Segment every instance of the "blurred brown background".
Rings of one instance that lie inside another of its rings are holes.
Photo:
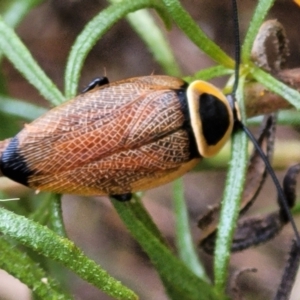
[[[141,299],[149,300],[156,299],[162,300],[167,299],[159,279],[143,252],[137,244],[129,235],[109,202],[107,198],[81,198],[73,196],[63,196],[63,208],[66,227],[70,239],[83,249],[87,255],[94,259],[112,274],[137,292]],[[105,1],[95,0],[49,0],[32,11],[16,30],[48,76],[63,90],[63,75],[68,53],[73,42],[83,27],[95,14],[108,5]],[[161,69],[153,59],[143,43],[125,21],[121,21],[111,29],[95,47],[86,61],[82,74],[80,85],[81,89],[97,76],[107,75],[111,81],[129,77],[162,73]],[[245,274],[240,282],[245,294],[251,295],[246,299],[270,299],[278,285],[292,235],[291,229],[287,228],[273,242],[232,256],[231,265],[232,270],[253,267],[258,268],[258,274]],[[202,28],[228,53],[233,53],[234,49],[231,1],[184,0],[183,4]],[[225,172],[221,171],[204,172],[187,174],[185,178],[186,190],[185,194],[191,218],[191,225],[196,242],[199,235],[196,225],[198,217],[204,212],[207,206],[220,200],[224,183]],[[146,192],[144,202],[155,220],[172,245],[174,244],[174,220],[171,204],[171,184]],[[172,30],[166,34],[184,75],[190,75],[199,70],[212,64],[211,60],[199,51],[174,25]],[[299,34],[300,8],[290,0],[277,1],[269,17],[278,19],[285,27],[290,41],[291,53],[287,66],[296,67],[300,66],[299,46]],[[18,73],[6,60],[3,69],[8,81],[10,94],[14,97],[47,106],[48,104]],[[67,272],[67,284],[77,299],[98,300],[110,299],[100,291]],[[0,299],[28,299],[29,295],[25,288],[9,277],[5,276],[0,278]],[[269,180],[251,213],[264,212],[275,209],[276,192]],[[257,1],[249,0],[240,0],[239,7],[242,37],[250,19]],[[279,128],[278,138],[299,138],[298,132],[285,128]],[[198,251],[211,275],[212,258]],[[295,288],[293,299],[300,299],[300,278]],[[279,176],[283,176],[284,172],[278,172]],[[223,81],[216,81],[221,86]]]

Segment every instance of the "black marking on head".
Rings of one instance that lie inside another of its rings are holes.
[[[200,115],[202,127],[203,134],[208,145],[216,145],[222,138],[228,129],[230,122],[230,118],[229,113],[225,104],[219,99],[211,94],[204,93],[199,96],[200,106]]]
[[[182,89],[175,90],[181,106],[181,111],[183,112],[185,120],[183,126],[183,128],[187,131],[189,138],[190,143],[189,146],[190,155],[190,159],[202,157],[199,153],[195,137],[191,126],[190,115],[187,101],[186,88],[189,86],[186,82],[182,87]]]
[[[28,186],[28,178],[35,173],[27,166],[25,158],[20,154],[19,147],[19,142],[17,137],[13,137],[8,145],[2,154],[0,162],[0,168],[4,176],[5,176],[15,181],[24,185]]]

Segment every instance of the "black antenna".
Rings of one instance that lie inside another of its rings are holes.
[[[274,183],[278,193],[278,200],[280,201],[281,207],[285,213],[287,218],[290,222],[293,229],[295,233],[297,245],[299,249],[300,247],[300,236],[289,206],[282,188],[276,175],[268,159],[257,142],[254,136],[253,135],[245,125],[240,122],[241,127],[243,130],[247,135],[254,145],[256,149],[259,153],[266,166],[267,169]]]
[[[240,128],[246,133],[248,137],[252,142],[262,159],[265,164],[266,168],[272,179],[274,183],[278,193],[278,199],[281,205],[281,209],[285,212],[287,218],[290,222],[293,229],[296,237],[296,242],[299,249],[300,247],[300,237],[299,232],[296,225],[286,198],[282,188],[276,175],[267,157],[260,147],[252,133],[249,130],[240,120],[236,119],[235,122],[235,126]],[[234,27],[235,49],[235,79],[233,87],[231,96],[234,102],[236,101],[235,95],[238,87],[239,76],[240,60],[240,41],[239,26],[238,13],[237,2],[236,0],[232,0],[232,8]],[[233,114],[236,116],[236,112]]]
[[[235,51],[235,78],[233,87],[232,92],[232,96],[235,101],[235,95],[238,87],[239,79],[240,58],[241,49],[240,44],[240,35],[238,13],[238,9],[236,0],[232,0],[232,5],[233,23],[234,31]]]

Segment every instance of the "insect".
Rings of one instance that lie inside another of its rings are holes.
[[[171,181],[185,173],[196,165],[202,157],[208,157],[216,154],[230,137],[234,123],[234,113],[226,97],[215,86],[203,81],[195,81],[189,85],[180,79],[167,76],[145,76],[109,83],[107,78],[100,78],[92,82],[83,93],[62,105],[51,110],[36,120],[25,126],[23,130],[14,137],[3,144],[0,165],[1,172],[6,176],[33,189],[84,195],[111,195],[121,200],[130,199],[133,191],[144,190]]]
[[[80,95],[47,113],[33,122],[25,126],[23,130],[14,137],[0,143],[0,169],[2,174],[33,189],[82,195],[109,195],[121,201],[130,200],[132,192],[148,189],[169,182],[190,170],[203,158],[215,155],[223,146],[229,138],[234,128],[241,127],[245,129],[241,122],[238,109],[232,96],[228,98],[218,89],[208,83],[201,81],[195,81],[189,84],[180,79],[167,76],[144,76],[110,83],[106,77],[95,79]]]
[[[255,139],[241,121],[239,111],[234,96],[238,83],[240,59],[239,41],[237,41],[235,77],[236,78],[232,94],[227,97],[217,88],[206,82],[197,80],[189,84],[178,78],[167,76],[149,76],[132,78],[110,83],[106,77],[98,78],[90,83],[83,93],[48,112],[22,129],[16,136],[0,143],[0,174],[36,190],[82,195],[109,195],[121,201],[130,200],[133,192],[149,189],[169,182],[189,171],[203,158],[215,155],[223,146],[229,138],[234,128],[242,128],[255,144]],[[260,152],[276,184],[283,204],[285,200],[279,184],[264,153]],[[289,209],[286,204],[286,212],[291,220]],[[232,5],[236,6],[235,0]]]

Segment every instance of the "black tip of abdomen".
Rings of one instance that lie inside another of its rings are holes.
[[[0,169],[3,175],[17,182],[27,186],[28,184],[28,178],[34,173],[27,165],[26,160],[20,153],[18,137],[13,137],[7,147],[2,154],[0,161]]]

